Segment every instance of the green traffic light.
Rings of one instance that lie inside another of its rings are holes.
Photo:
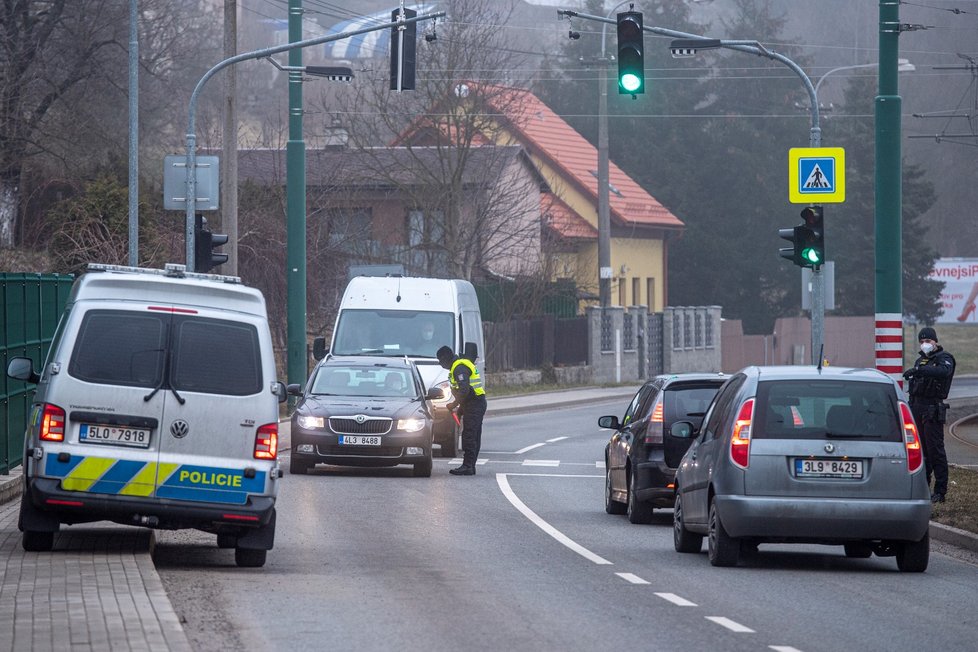
[[[633,73],[626,73],[621,76],[620,81],[621,87],[628,92],[633,92],[638,90],[642,86],[642,81],[640,77]]]
[[[817,249],[809,247],[802,250],[802,257],[805,262],[815,265],[819,265],[823,264],[820,253]]]

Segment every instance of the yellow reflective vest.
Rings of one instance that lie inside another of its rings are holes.
[[[469,384],[476,395],[485,395],[485,391],[482,384],[481,378],[475,365],[467,359],[463,358],[459,358],[451,365],[450,376],[451,387],[456,390],[459,388],[455,375],[455,371],[458,366],[462,365],[468,368],[470,372]]]

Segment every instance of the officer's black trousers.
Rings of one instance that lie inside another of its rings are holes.
[[[484,395],[475,395],[464,402],[463,411],[462,430],[461,435],[463,454],[463,466],[474,468],[481,448],[481,444],[483,421],[487,406],[487,401]]]
[[[942,494],[947,494],[948,482],[948,467],[944,439],[944,423],[938,421],[938,404],[926,403],[912,403],[911,408],[912,412],[919,429],[924,451],[924,456],[927,480],[929,487],[932,475],[934,479],[933,493]]]

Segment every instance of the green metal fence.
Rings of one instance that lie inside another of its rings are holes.
[[[65,275],[26,273],[1,273],[0,279],[0,400],[0,474],[7,474],[22,461],[23,437],[33,398],[35,386],[6,377],[6,370],[9,359],[18,356],[30,357],[39,370],[47,353],[59,319],[70,292],[73,277]]]

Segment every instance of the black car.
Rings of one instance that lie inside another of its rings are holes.
[[[605,511],[610,514],[627,514],[631,523],[650,523],[654,508],[672,508],[674,499],[674,484],[676,469],[690,444],[689,440],[673,436],[669,430],[675,421],[692,421],[698,425],[711,401],[729,376],[715,373],[687,373],[675,375],[661,375],[645,383],[634,396],[620,421],[617,416],[604,416],[598,419],[599,427],[614,430],[605,450]]]
[[[288,385],[288,393],[301,397],[291,418],[291,474],[303,474],[319,463],[352,466],[381,467],[410,464],[416,477],[430,477],[432,469],[432,413],[422,379],[414,363],[405,358],[354,356],[340,357],[328,356],[317,364],[304,388],[298,384]]]

